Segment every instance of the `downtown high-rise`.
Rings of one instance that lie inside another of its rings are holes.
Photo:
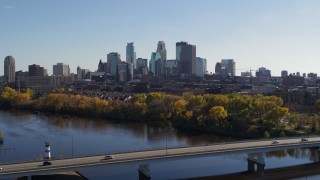
[[[164,41],[159,41],[158,43],[156,52],[160,58],[156,61],[156,72],[157,76],[164,76],[165,74],[165,63],[167,59],[167,53]]]
[[[121,61],[120,54],[116,52],[112,52],[108,54],[107,57],[107,62],[109,65],[108,73],[110,73],[110,75],[116,77],[117,75],[117,67],[118,65]]]
[[[15,59],[11,56],[7,56],[4,61],[4,77],[7,82],[15,82]]]
[[[131,43],[127,43],[126,50],[126,61],[127,63],[131,63],[133,67],[133,69],[136,69],[136,52],[134,50],[134,45],[132,44],[134,44],[132,41]]]
[[[56,76],[69,76],[70,74],[70,70],[69,65],[62,63],[58,63],[55,65],[53,65],[53,75]]]
[[[177,56],[176,54],[177,59],[179,62],[180,76],[185,77],[189,77],[195,75],[196,75],[196,46],[194,45],[189,44],[186,42],[180,42],[176,43],[176,50]]]

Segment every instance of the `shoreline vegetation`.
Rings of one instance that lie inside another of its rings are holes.
[[[68,115],[75,115],[106,118],[111,119],[131,121],[154,122],[160,122],[178,129],[191,130],[237,136],[255,138],[264,138],[292,136],[310,134],[316,134],[320,132],[320,117],[315,114],[310,115],[306,114],[290,113],[288,107],[285,107],[281,98],[273,96],[238,94],[210,94],[196,95],[189,93],[185,93],[180,96],[157,92],[137,94],[125,100],[114,100],[100,99],[97,97],[89,97],[84,95],[68,93],[53,93],[34,99],[32,90],[28,89],[18,92],[12,88],[6,87],[0,93],[0,104],[1,108],[27,110],[31,112],[57,113]]]

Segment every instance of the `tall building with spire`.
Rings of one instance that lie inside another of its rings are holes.
[[[164,41],[159,41],[157,47],[156,53],[157,53],[159,57],[160,55],[160,60],[159,58],[156,62],[156,74],[157,76],[161,76],[165,75],[165,63],[167,59],[167,54],[165,45]]]
[[[4,61],[4,77],[7,82],[15,82],[15,59],[11,56],[7,56]]]

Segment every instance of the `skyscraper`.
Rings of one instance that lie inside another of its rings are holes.
[[[4,77],[7,82],[15,82],[15,59],[11,56],[7,56],[4,61]]]
[[[221,62],[221,72],[219,74],[223,77],[231,76],[235,76],[236,75],[235,70],[235,63],[233,59],[222,59]]]
[[[125,62],[124,61],[119,63],[118,62],[117,69],[117,81],[120,82],[126,82],[130,80],[132,76],[131,76],[130,72],[132,67],[129,66],[133,64]]]
[[[217,62],[215,66],[215,74],[220,74],[221,70],[221,63],[219,62]]]
[[[156,52],[152,52],[150,61],[149,62],[149,66],[150,72],[154,75],[152,76],[156,76],[156,62],[160,57],[160,56],[158,57]]]
[[[148,73],[148,61],[147,59],[139,58],[138,58],[136,62],[137,62],[136,68],[138,73],[141,74],[147,75]]]
[[[117,67],[118,65],[121,61],[120,54],[119,54],[116,52],[112,52],[108,54],[107,57],[107,63],[109,64],[109,68],[108,73],[113,76],[116,77],[117,73]]]
[[[102,62],[101,58],[98,65],[98,69],[97,72],[101,72],[108,73],[109,66],[107,62]]]
[[[88,79],[87,74],[91,71],[88,69],[81,69],[81,68],[79,65],[77,68],[77,80]]]
[[[263,67],[259,68],[256,72],[256,77],[263,77],[261,76],[266,77],[271,77],[271,71]]]
[[[178,68],[178,64],[179,64],[178,60],[174,59],[170,60],[168,60],[165,62],[165,66],[166,76],[177,76],[179,71]]]
[[[204,73],[205,74],[207,70],[206,69],[206,59],[198,57],[196,57],[196,75],[199,77],[204,77]]]
[[[69,76],[70,74],[70,70],[69,65],[62,63],[58,63],[55,65],[53,65],[53,75],[56,76]]]
[[[185,42],[180,41],[182,42],[177,42],[176,45],[176,60],[180,61],[180,59],[181,47],[186,45],[189,43]]]
[[[104,68],[104,66],[101,59],[100,60],[98,66],[98,68],[97,72],[103,72]]]
[[[166,55],[167,57],[166,49],[164,41],[159,41],[157,47],[156,53],[160,55],[160,59],[157,59],[156,64],[156,74],[157,76],[161,76],[165,75],[165,62],[167,58]]]
[[[134,69],[136,69],[136,52],[134,50],[134,46],[132,41],[131,43],[127,43],[126,50],[126,61],[127,63],[131,63],[132,64]]]
[[[29,65],[29,76],[48,76],[47,69],[43,68],[45,67],[40,67],[40,65],[32,64],[34,65]]]
[[[164,61],[168,58],[166,57],[167,55],[166,49],[164,41],[159,41],[157,47],[157,51],[156,52],[160,53],[160,54],[162,61]]]
[[[176,43],[176,52],[181,55],[177,58],[180,62],[180,75],[183,76],[189,76],[196,75],[196,46],[194,45],[189,44],[186,42],[180,42]]]

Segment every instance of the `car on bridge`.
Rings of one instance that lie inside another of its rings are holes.
[[[308,139],[306,138],[301,138],[301,142],[308,142]]]
[[[111,155],[105,155],[104,158],[104,160],[108,160],[113,159],[115,158]]]
[[[52,165],[52,162],[48,161],[44,161],[43,164],[43,166]]]

